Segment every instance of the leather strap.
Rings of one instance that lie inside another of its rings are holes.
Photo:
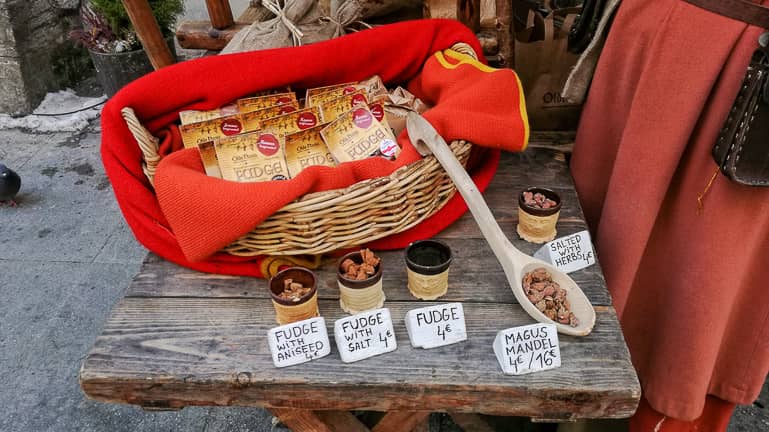
[[[769,29],[769,8],[752,2],[747,0],[684,0],[686,2],[720,15],[766,29]]]

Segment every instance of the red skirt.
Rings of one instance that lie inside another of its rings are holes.
[[[625,0],[621,5],[604,48],[584,110],[572,160],[572,171],[582,204],[594,234],[597,249],[642,387],[650,406],[668,417],[690,421],[700,416],[708,393],[733,403],[749,403],[757,397],[769,369],[769,242],[769,188],[742,187],[719,175],[704,200],[704,207],[699,209],[697,200],[717,168],[710,151],[738,90],[762,30],[704,10],[680,0]]]

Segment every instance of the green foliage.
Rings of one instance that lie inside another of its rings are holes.
[[[130,20],[121,0],[89,0],[94,10],[105,18],[114,32],[122,39],[130,38],[129,33],[134,33]],[[148,0],[150,6],[161,30],[165,37],[173,36],[173,26],[177,18],[184,10],[183,0]]]

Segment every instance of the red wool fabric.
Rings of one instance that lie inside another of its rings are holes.
[[[179,111],[189,109],[211,109],[257,91],[288,85],[300,89],[363,79],[377,73],[388,84],[411,83],[408,88],[418,96],[438,106],[424,114],[447,140],[464,139],[493,149],[522,150],[528,137],[528,128],[517,78],[510,70],[491,71],[479,63],[467,63],[460,59],[433,55],[461,41],[470,44],[477,53],[482,51],[471,31],[457,22],[448,20],[420,20],[391,25],[308,46],[209,57],[164,68],[127,86],[108,102],[102,113],[102,158],[123,214],[138,240],[149,249],[168,260],[200,271],[239,275],[260,276],[259,258],[241,258],[215,252],[247,232],[279,208],[305,193],[345,187],[363,179],[387,175],[396,169],[419,158],[404,132],[398,139],[404,150],[396,162],[375,158],[344,164],[337,168],[313,167],[287,182],[235,183],[205,176],[196,148],[184,150],[176,124]],[[145,126],[161,140],[160,152],[163,157],[156,174],[154,191],[142,172],[140,150],[119,113],[123,107],[131,107]],[[437,234],[467,210],[458,193],[441,211],[421,224],[401,234],[374,242],[371,246],[379,249],[403,247],[411,241]],[[492,180],[499,158],[499,150],[475,153],[478,163],[471,174],[481,190]],[[508,94],[508,98],[498,98],[500,89]]]

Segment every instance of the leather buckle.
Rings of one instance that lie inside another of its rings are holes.
[[[760,47],[759,49],[763,55],[760,63],[765,66],[769,66],[769,32],[766,32],[759,36],[758,42]],[[764,81],[764,87],[762,93],[762,99],[765,104],[769,105],[769,79]],[[769,73],[769,69],[767,69],[766,73]]]

